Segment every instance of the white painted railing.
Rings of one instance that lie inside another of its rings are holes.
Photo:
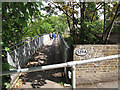
[[[75,72],[76,67],[75,69],[75,66],[79,64],[85,64],[95,62],[101,61],[114,59],[119,58],[120,58],[120,55],[112,55],[110,56],[109,56],[97,58],[90,59],[81,61],[73,61],[65,63],[57,64],[50,65],[37,67],[31,68],[17,69],[19,70],[6,71],[0,72],[0,76],[4,75],[8,75],[18,73],[30,72],[39,71],[52,69],[66,67],[72,67],[72,87],[73,89],[76,88]]]

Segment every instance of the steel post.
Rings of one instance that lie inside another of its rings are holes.
[[[75,90],[76,86],[76,78],[75,73],[76,69],[75,65],[73,66],[72,67],[72,89]]]

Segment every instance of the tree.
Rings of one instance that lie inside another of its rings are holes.
[[[49,3],[49,11],[56,8],[57,9],[58,9],[64,13],[62,14],[65,14],[67,18],[67,22],[70,29],[70,35],[73,42],[73,44],[80,43],[82,44],[87,43],[104,43],[103,38],[102,39],[101,34],[103,34],[104,38],[107,38],[110,33],[111,29],[112,23],[110,24],[108,23],[114,19],[113,16],[116,12],[115,13],[116,9],[118,13],[119,10],[117,6],[119,6],[118,2],[111,3],[111,4],[109,3],[97,2],[99,3],[91,2],[52,2],[54,3]],[[104,12],[103,12],[105,16],[104,27],[103,26],[102,20],[101,22],[99,19],[98,10],[104,8]],[[107,30],[107,37],[104,36],[104,32],[105,34]],[[81,14],[81,15],[79,18],[78,15],[79,11]],[[118,18],[119,14],[116,14],[116,18]],[[93,26],[98,24],[99,25],[101,26],[97,27],[99,26]],[[111,5],[112,3],[113,7],[109,6]],[[104,40],[107,41],[108,41],[108,39]],[[54,8],[53,6],[54,4]],[[96,24],[94,23],[98,23]],[[93,32],[94,30],[94,34]],[[99,35],[98,33],[99,31]]]
[[[109,8],[108,11],[110,13],[107,14],[107,18],[110,23],[108,23],[107,28],[105,30],[106,34],[107,34],[105,38],[105,43],[107,43],[109,39],[110,35],[110,34],[112,31],[113,26],[116,19],[119,19],[120,21],[119,15],[120,17],[120,11],[119,13],[120,9],[120,2],[115,2],[117,3],[113,3],[113,6],[115,7],[111,8],[109,4],[108,6]],[[111,9],[111,10],[110,11],[110,9]]]
[[[29,37],[40,34],[45,34],[46,33],[47,34],[51,32],[57,32],[55,33],[59,32],[63,34],[64,32],[65,34],[65,30],[67,27],[67,25],[64,18],[63,17],[65,16],[52,16],[48,17],[45,18],[41,19],[40,19],[37,21],[33,22],[33,23],[26,33],[25,36],[31,36]],[[62,18],[64,19],[61,19]]]
[[[38,7],[37,3],[33,3],[15,2],[16,3],[12,2],[4,2],[6,3],[2,3],[2,20],[3,28],[2,26],[3,34],[3,42],[5,43],[4,46],[6,46],[10,47],[16,44],[22,40],[22,38],[26,31],[23,31],[23,28],[28,27],[30,22],[32,22],[33,18],[33,14],[35,18],[36,14],[39,15],[40,15],[40,13],[37,7]]]
[[[98,7],[96,7],[96,4],[91,2],[91,3],[82,2],[76,3],[78,2],[67,2],[69,3],[61,2],[56,2],[54,3],[50,3],[49,6],[51,7],[53,4],[55,9],[56,8],[63,12],[63,14],[65,14],[67,18],[67,22],[70,29],[70,32],[71,38],[73,42],[73,44],[82,43],[80,44],[85,43],[93,43],[93,42],[98,40],[95,40],[99,37],[96,36],[98,32],[102,32],[102,27],[95,28],[98,26],[93,26],[95,22],[96,24],[97,22],[100,23],[97,11],[98,9]],[[102,7],[101,3],[97,3],[100,9]],[[79,11],[80,9],[81,17],[77,17],[79,16],[78,13],[79,15]],[[101,23],[100,27],[102,25],[102,21]],[[98,30],[92,30],[94,29],[94,28]],[[94,31],[94,33],[92,32]]]
[[[10,50],[9,47],[13,46],[21,41],[24,36],[24,35],[28,29],[24,30],[26,29],[23,29],[29,26],[29,23],[31,23],[33,19],[33,17],[39,17],[40,15],[40,11],[38,9],[38,5],[37,3],[27,2],[3,2],[2,5],[2,40],[1,44],[2,42],[2,47],[4,50],[2,52],[2,71],[9,70],[11,67],[10,66],[7,62],[7,60],[6,51]],[[2,79],[3,89],[5,85],[6,86],[7,86],[6,82],[7,83],[10,81],[9,76],[3,76]]]

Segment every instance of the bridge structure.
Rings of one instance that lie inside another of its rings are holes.
[[[15,68],[9,71],[5,71],[1,73],[0,72],[0,76],[5,75],[11,75],[11,80],[12,78],[11,84],[14,88],[14,83],[15,83],[19,80],[21,80],[23,83],[24,84],[20,87],[19,88],[55,88],[65,88],[59,84],[63,84],[63,82],[67,82],[68,81],[67,70],[66,70],[68,67],[72,69],[72,72],[71,77],[72,83],[69,84],[71,84],[73,89],[77,88],[76,87],[76,80],[75,75],[76,65],[80,64],[84,64],[106,60],[117,58],[119,58],[120,56],[120,55],[114,55],[105,57],[95,58],[89,60],[79,61],[72,61],[68,62],[67,59],[69,46],[67,44],[60,34],[58,34],[56,39],[54,39],[50,40],[48,33],[47,35],[39,35],[30,39],[26,40],[23,45],[12,51],[11,52],[7,52],[7,59],[9,64]]]
[[[34,37],[28,39],[22,42],[21,42],[13,47],[9,48],[11,49],[11,52],[7,52],[7,60],[9,64],[14,68],[9,70],[11,71],[10,72],[15,70],[19,70],[21,69],[34,67],[35,68],[39,66],[42,66],[56,64],[67,62],[67,51],[69,47],[60,34],[57,35],[56,39],[54,39],[50,40],[49,35],[50,34],[45,34],[43,35],[38,35]],[[66,72],[66,67],[65,67],[61,69],[52,70],[52,71],[50,70],[46,71],[48,72],[51,74],[47,75],[49,74],[45,72],[41,72],[38,74],[34,74],[37,76],[41,75],[42,80],[43,79],[49,77],[47,76],[52,76],[48,78],[52,79],[51,78],[54,80],[49,81],[51,80],[46,80],[48,81],[46,82],[45,80],[39,81],[40,84],[34,85],[34,82],[28,83],[30,82],[26,82],[26,84],[27,85],[21,86],[25,88],[30,87],[30,88],[37,87],[52,87],[50,86],[45,86],[47,85],[46,83],[53,83],[56,85],[52,88],[57,87],[63,87],[60,85],[55,83],[63,83],[65,81],[63,73]],[[17,82],[20,77],[24,79],[23,81],[25,82],[25,78],[21,77],[23,73],[19,73],[21,72],[14,74],[10,74],[11,78],[11,82],[12,88],[16,82]],[[31,74],[26,75],[27,78],[27,76],[31,77],[34,75],[30,73]],[[60,78],[54,77],[57,76],[57,75],[62,78]],[[42,75],[45,74],[45,73],[47,74],[43,77]],[[19,44],[22,44],[20,47]],[[32,73],[36,73],[38,72],[34,72]],[[51,75],[52,72],[52,74],[55,73],[53,74],[55,75]],[[31,81],[35,81],[34,79]],[[3,71],[2,74],[4,73]],[[28,78],[27,80],[29,81]],[[54,78],[56,80],[53,79]],[[18,48],[15,48],[16,47]]]

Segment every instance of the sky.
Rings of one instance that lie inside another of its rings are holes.
[[[102,20],[104,19],[104,15],[100,15],[102,16],[98,17]]]
[[[100,9],[98,12],[98,15],[100,15],[99,19],[100,18],[102,21],[104,19],[104,15],[103,14],[101,15],[100,12],[104,11],[102,10],[104,9]]]

